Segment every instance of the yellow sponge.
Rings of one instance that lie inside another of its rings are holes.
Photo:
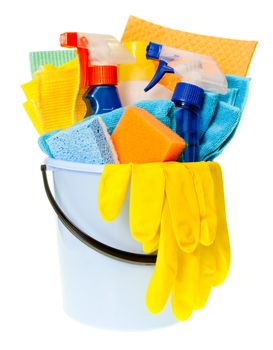
[[[155,162],[174,161],[178,158],[185,147],[185,143],[183,139],[170,129],[158,120],[151,114],[145,110],[134,106],[128,106],[125,111],[115,129],[112,135],[112,140],[117,152],[120,163],[144,163]]]

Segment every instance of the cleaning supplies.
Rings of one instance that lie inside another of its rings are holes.
[[[225,94],[227,91],[227,82],[225,77],[220,71],[216,63],[211,57],[180,50],[164,46],[156,43],[150,42],[147,47],[146,56],[148,59],[159,60],[158,68],[153,78],[144,90],[147,91],[154,87],[163,76],[167,73],[175,74],[184,79],[183,82],[178,83],[173,94],[172,99],[176,106],[176,131],[185,141],[187,146],[183,155],[183,161],[188,162],[199,161],[199,135],[200,123],[199,118],[200,110],[202,106],[204,97],[204,90]]]
[[[22,88],[25,93],[27,100],[24,106],[30,118],[39,134],[46,133],[58,128],[67,128],[75,122],[75,110],[78,93],[79,81],[79,71],[76,58],[58,67],[53,66],[48,64],[41,67],[41,70],[34,73],[34,79],[30,82],[22,85]]]
[[[210,36],[191,33],[167,28],[144,20],[133,16],[130,16],[124,31],[121,42],[138,41],[150,42],[151,41],[179,49],[210,56],[216,61],[220,69],[224,74],[228,74],[242,76],[246,76],[254,52],[257,45],[256,41],[237,40]],[[161,84],[173,91],[178,80],[171,76],[167,76],[161,80]]]
[[[180,320],[185,320],[191,315],[192,311],[200,309],[205,305],[212,287],[216,286],[223,282],[227,275],[230,263],[230,249],[225,211],[223,186],[220,166],[214,162],[183,163],[175,162],[160,163],[111,165],[105,165],[101,179],[99,189],[98,203],[100,214],[104,220],[114,219],[118,216],[128,188],[130,184],[130,227],[133,237],[141,243],[144,251],[150,253],[158,250],[155,270],[147,288],[146,303],[148,310],[152,313],[158,313],[163,309],[171,293],[172,295],[172,307],[175,317]]]
[[[117,152],[120,163],[128,163],[130,162],[137,163],[160,162],[176,160],[178,158],[185,147],[185,141],[159,121],[151,114],[144,110],[133,106],[128,106],[125,111],[115,129],[112,135],[112,139]]]
[[[60,35],[60,43],[62,47],[73,48],[77,48],[80,66],[80,87],[89,87],[84,98],[87,105],[87,116],[105,113],[121,107],[121,103],[116,86],[117,84],[117,63],[124,63],[128,64],[134,62],[134,58],[113,36],[109,35],[82,33],[68,32]]]
[[[83,163],[96,164],[109,164],[118,163],[117,156],[109,134],[108,133],[105,125],[100,117],[94,117],[84,128],[80,128],[77,124],[70,128],[62,130],[47,138],[46,142],[54,159]]]
[[[132,105],[140,101],[144,100],[167,99],[171,99],[172,92],[168,89],[159,83],[155,87],[147,93],[143,92],[145,87],[155,74],[156,68],[155,64],[151,61],[146,59],[146,51],[147,43],[134,41],[123,43],[123,46],[135,57],[136,61],[134,64],[120,64],[118,67],[118,81],[119,79],[118,87],[120,98],[123,106]]]
[[[143,109],[152,114],[161,122],[174,131],[175,131],[175,126],[174,105],[172,101],[166,100],[158,100],[154,101],[142,101],[134,105]],[[124,112],[125,108],[119,108],[110,112],[99,115],[105,124],[110,135],[112,135],[115,128]],[[41,150],[50,157],[52,156],[47,144],[47,140],[53,135],[59,131],[58,129],[47,134],[41,135],[38,141]],[[79,137],[81,137],[81,129],[85,130],[86,126],[97,116],[91,116],[76,124],[78,129]]]

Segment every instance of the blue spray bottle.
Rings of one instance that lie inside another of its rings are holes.
[[[87,112],[86,116],[105,113],[121,107],[121,103],[116,86],[118,82],[117,77],[117,64],[129,64],[135,62],[135,58],[111,35],[83,33],[71,32],[67,32],[60,35],[60,43],[62,47],[73,48],[77,48],[77,52],[80,66],[80,88],[86,89],[84,96],[87,108]]]
[[[187,146],[183,153],[183,162],[190,162],[199,161],[199,115],[202,107],[204,95],[204,90],[222,94],[227,93],[227,82],[224,74],[222,74],[216,63],[211,57],[194,53],[173,48],[150,42],[147,47],[146,52],[147,59],[159,60],[158,68],[153,78],[144,90],[147,91],[154,87],[166,73],[175,74],[184,80],[177,84],[173,94],[172,99],[176,107],[175,113],[176,119],[176,131],[185,141]]]

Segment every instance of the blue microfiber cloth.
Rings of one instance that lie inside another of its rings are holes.
[[[241,117],[242,112],[239,107],[232,106],[222,101],[220,101],[217,108],[214,118],[213,118],[209,127],[201,140],[199,152],[199,157],[200,161],[204,161],[213,160],[215,156],[220,154],[223,149],[233,136]]]
[[[235,105],[235,104],[238,94],[239,89],[235,88],[228,88],[228,92],[224,95],[218,95],[219,97],[219,101],[222,101],[227,103],[231,105]]]
[[[237,95],[235,101],[232,105],[233,105],[239,108],[243,111],[244,108],[248,97],[249,90],[250,78],[237,76],[231,75],[226,75],[227,80],[229,89],[237,89]]]
[[[239,123],[247,100],[249,89],[250,78],[241,77],[237,76],[227,75],[228,89],[228,93],[225,95],[219,95],[219,102],[217,106],[216,111],[213,117],[204,110],[202,115],[203,121],[202,120],[203,129],[201,129],[200,138],[200,154],[199,156],[200,160],[212,160],[220,154],[233,137],[235,133]],[[211,96],[206,103],[210,103]],[[206,125],[208,129],[205,129]]]
[[[219,101],[222,101],[232,106],[235,106],[239,108],[243,111],[247,98],[248,94],[250,78],[241,77],[237,76],[230,75],[226,75],[228,86],[228,90],[225,95],[217,94],[205,91],[204,102],[200,114],[200,132],[199,137],[201,139],[208,128],[214,116]]]
[[[157,119],[175,131],[175,126],[176,126],[174,114],[174,103],[169,100],[155,100],[153,101],[142,101],[135,104],[136,107],[142,108],[154,115]],[[111,112],[99,115],[105,124],[110,135],[111,135],[124,112],[125,108],[120,108]],[[48,140],[54,135],[59,132],[59,130],[54,130],[39,137],[38,143],[42,151],[48,155],[49,157],[53,157],[52,153],[48,145]],[[75,126],[79,130],[86,127],[92,120],[99,116],[91,116],[86,118],[82,121],[74,125],[67,129],[69,133]]]
[[[200,114],[200,119],[199,117],[200,123],[199,130],[200,130],[199,135],[200,139],[204,134],[206,130],[207,130],[212,119],[215,113],[219,100],[219,95],[214,93],[209,92],[205,92],[203,104]]]
[[[43,140],[50,153],[53,158],[61,160],[92,164],[111,164],[118,163],[118,159],[109,134],[108,133],[105,125],[100,117],[95,117],[87,123],[76,124],[71,127],[55,133]]]

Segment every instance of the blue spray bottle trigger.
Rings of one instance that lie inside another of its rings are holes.
[[[168,62],[167,62],[163,60],[159,60],[159,62],[157,70],[154,76],[147,86],[144,89],[145,93],[146,92],[153,88],[161,79],[164,75],[166,73],[174,74],[175,72],[173,68],[168,66]]]

